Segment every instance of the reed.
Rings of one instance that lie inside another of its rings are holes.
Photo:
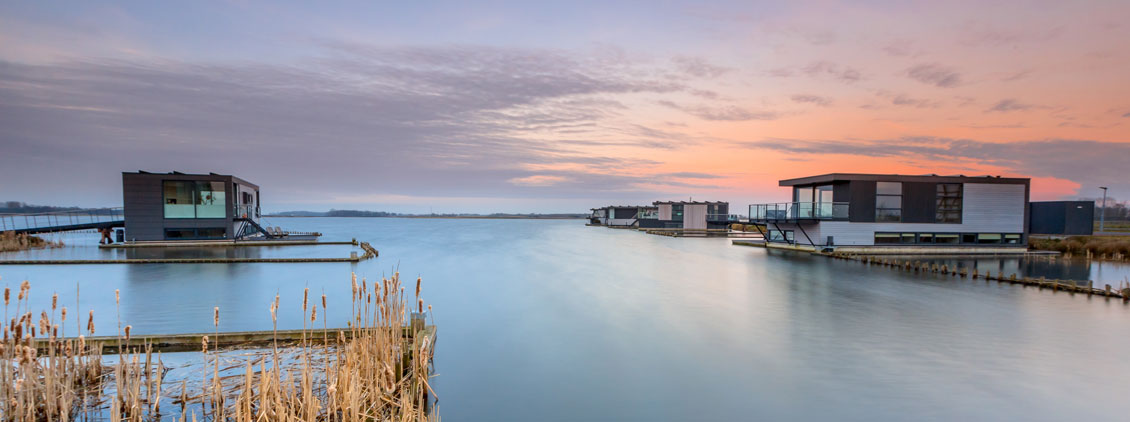
[[[8,231],[0,233],[0,252],[22,251],[22,250],[46,248],[55,248],[63,246],[63,242],[46,240],[41,237]]]
[[[423,312],[418,278],[415,298],[406,294],[398,273],[371,284],[362,279],[355,290],[348,329],[327,328],[328,304],[324,293],[321,298],[321,313],[310,299],[308,289],[303,291],[303,338],[324,340],[279,345],[277,334],[273,348],[233,357],[209,344],[208,336],[202,340],[200,366],[181,371],[179,380],[166,380],[169,369],[151,347],[126,347],[134,331],[130,324],[117,332],[120,353],[114,360],[102,358],[102,344],[89,344],[81,331],[76,338],[65,338],[66,307],[58,308],[58,295],[52,297],[52,311],[43,311],[35,322],[29,308],[30,284],[22,283],[14,299],[10,288],[5,288],[5,333],[0,348],[0,419],[16,421],[60,421],[83,420],[142,421],[166,419],[248,422],[255,421],[416,421],[437,419],[430,401],[436,396],[430,385],[432,346],[428,337],[414,335],[404,330],[413,312]],[[276,332],[279,303],[277,294],[269,309]],[[212,313],[215,334],[220,334],[220,310],[217,306]],[[94,312],[88,313],[86,332],[94,333]],[[323,327],[314,328],[320,313]]]

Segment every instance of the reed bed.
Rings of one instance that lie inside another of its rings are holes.
[[[1083,256],[1089,258],[1094,258],[1118,260],[1130,260],[1130,236],[1071,236],[1064,239],[1054,238],[1038,238],[1030,239],[1029,244],[1030,249],[1057,251],[1062,253],[1066,256]]]
[[[42,248],[55,248],[64,246],[61,241],[54,241],[46,240],[40,237],[21,233],[17,233],[10,231],[0,233],[0,252],[8,252]]]
[[[5,335],[0,347],[0,420],[21,421],[149,421],[153,420],[196,421],[419,421],[436,419],[435,394],[430,385],[432,346],[429,337],[407,332],[423,327],[422,316],[431,312],[420,297],[422,280],[416,279],[415,294],[406,293],[398,273],[373,283],[352,276],[352,308],[346,328],[328,328],[326,295],[312,298],[308,289],[302,292],[303,331],[300,343],[280,343],[278,336],[279,295],[268,307],[276,335],[271,348],[249,351],[217,350],[205,335],[191,366],[171,367],[150,347],[123,347],[132,336],[132,327],[117,321],[117,347],[122,352],[113,358],[101,356],[102,344],[88,343],[85,336],[96,332],[93,310],[82,319],[61,305],[54,294],[50,312],[42,311],[37,321],[29,308],[30,284],[25,280],[15,292],[5,287]],[[220,334],[221,308],[212,309],[215,336]],[[67,324],[79,330],[77,338],[65,338]]]

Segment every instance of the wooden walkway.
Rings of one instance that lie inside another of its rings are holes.
[[[169,258],[147,259],[104,259],[44,260],[0,260],[0,265],[79,265],[102,264],[173,264],[228,263],[308,263],[359,262],[363,259],[360,255],[356,257],[330,258]]]
[[[202,349],[203,338],[207,336],[210,350],[241,348],[259,348],[271,346],[277,341],[281,345],[291,346],[302,341],[314,344],[321,344],[325,340],[333,342],[338,339],[339,334],[348,340],[352,338],[353,333],[350,329],[332,328],[325,330],[319,328],[306,330],[255,331],[153,335],[133,335],[128,341],[123,338],[111,336],[85,337],[85,343],[94,347],[101,347],[101,354],[118,354],[121,347],[132,349],[144,349],[148,344],[153,352],[175,352],[198,351]],[[437,328],[433,325],[426,325],[418,332],[423,338],[428,338],[434,344]],[[34,345],[41,353],[45,353],[50,345],[49,340],[37,338]],[[408,327],[403,327],[405,338],[412,339],[416,337],[416,333]],[[76,338],[62,338],[53,340],[56,345],[77,340]]]
[[[239,247],[262,246],[303,246],[326,245],[359,245],[355,239],[350,241],[332,241],[298,240],[254,241],[233,241],[229,240],[213,241],[184,241],[152,242],[119,243],[98,245],[102,249],[123,249],[146,248],[165,248],[188,247]]]

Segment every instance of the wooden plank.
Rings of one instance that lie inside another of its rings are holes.
[[[143,348],[148,344],[154,352],[181,352],[202,350],[203,337],[208,336],[209,350],[232,348],[253,348],[273,345],[276,340],[281,344],[289,346],[302,341],[304,336],[306,341],[312,344],[321,344],[325,340],[331,342],[336,341],[340,332],[347,340],[352,338],[353,332],[347,328],[332,328],[324,330],[320,328],[305,330],[252,331],[236,332],[136,335],[127,340],[114,336],[85,337],[84,341],[93,347],[102,347],[102,354],[118,354],[120,345],[129,348]],[[436,333],[436,326],[429,325],[419,332],[434,344]],[[51,343],[47,339],[37,338],[34,346],[41,352],[45,352]],[[402,327],[404,338],[413,339],[416,334],[408,327]],[[77,337],[55,339],[54,344],[60,345],[70,341],[77,341]]]

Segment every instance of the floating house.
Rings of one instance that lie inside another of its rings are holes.
[[[1027,245],[1030,178],[1018,178],[921,175],[851,174],[836,173],[779,181],[779,185],[793,188],[790,202],[750,205],[750,221],[765,226],[767,246],[810,250],[865,251],[870,253],[903,252],[915,248],[920,252],[989,252],[996,253],[1023,252]]]
[[[629,206],[618,205],[599,208],[593,208],[589,219],[591,225],[597,225],[622,228],[639,227],[639,221],[645,219],[654,219],[658,212],[657,208],[653,206]]]
[[[712,201],[657,201],[653,203],[657,211],[654,218],[640,220],[639,227],[653,229],[712,230],[722,230],[727,229],[729,223],[736,221],[736,216],[729,215],[729,206],[728,202]]]
[[[129,241],[231,240],[246,238],[251,236],[276,237],[258,224],[260,216],[260,198],[258,186],[234,176],[217,174],[153,173],[140,171],[122,173],[125,232],[124,238]]]

